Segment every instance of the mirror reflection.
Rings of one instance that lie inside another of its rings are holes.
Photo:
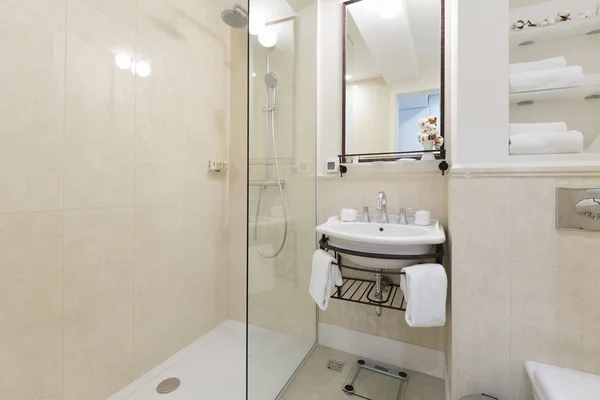
[[[345,3],[344,46],[344,117],[343,142],[344,154],[378,153],[369,158],[378,159],[382,157],[404,158],[400,155],[385,155],[380,153],[410,152],[441,149],[443,144],[443,127],[442,52],[441,17],[442,3],[438,0],[352,0]],[[432,152],[424,155],[423,159],[434,159],[436,153]],[[422,158],[420,153],[406,155],[407,158]],[[360,157],[362,162],[370,157]]]

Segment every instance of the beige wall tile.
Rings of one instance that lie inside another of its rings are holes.
[[[460,382],[461,377],[477,377],[476,381],[471,383],[485,392],[493,395],[504,396],[509,385],[509,371],[508,367],[510,344],[510,264],[505,260],[475,259],[463,261],[453,260],[452,329],[453,376]],[[453,389],[452,399],[474,392],[462,388],[458,383]]]
[[[135,80],[131,71],[119,69],[115,64],[115,54],[122,52],[133,57],[135,46],[135,30],[113,19],[80,0],[69,1],[67,27],[67,66],[65,140],[65,207],[69,209],[96,207],[129,206],[133,204],[134,144],[134,96]]]
[[[423,179],[419,180],[419,203],[418,207],[431,212],[432,217],[439,219],[443,225],[447,228],[447,183],[446,178],[440,176],[439,178]]]
[[[557,266],[558,259],[557,254],[559,233],[555,228],[555,200],[556,178],[512,178],[511,183],[511,206],[512,210],[510,223],[511,227],[511,257],[513,261],[529,262],[551,266]]]
[[[135,27],[136,21],[136,6],[137,0],[82,0],[91,6],[106,14],[112,18],[128,25],[128,26]]]
[[[19,400],[34,399],[63,400],[62,389],[62,345],[63,329],[60,319],[48,319],[20,327],[3,327],[0,331],[0,372],[2,376],[0,380],[0,388],[3,398]]]
[[[137,55],[138,60],[151,60],[152,68],[152,76],[148,78],[136,77],[136,136],[135,147],[136,191],[135,196],[137,205],[182,202],[182,175],[185,119],[185,74],[182,69],[185,65],[184,38],[170,36],[158,27],[152,32],[139,35]]]
[[[223,215],[226,211],[221,200],[208,203],[194,203],[147,206],[136,209],[135,325],[135,375],[139,376],[193,341],[225,319],[227,311],[227,293],[221,289],[227,280],[228,270],[227,237]]]
[[[62,209],[63,181],[63,148],[64,112],[62,106],[38,102],[26,98],[21,94],[4,93],[0,98],[0,159],[0,186],[8,190],[0,190],[0,213],[57,210]]]
[[[135,279],[134,326],[134,344],[135,376],[138,377],[180,349],[182,345],[179,341],[184,327],[173,323],[173,318],[177,319],[178,313],[172,312],[183,306],[186,299],[180,293],[184,279],[181,275],[183,262],[182,253],[182,204],[171,204],[141,207],[136,209]],[[188,307],[192,304],[184,304]]]
[[[115,392],[132,380],[133,348],[133,264],[134,216],[132,208],[113,208],[108,209],[67,211],[65,215],[65,270],[64,283],[65,287],[64,306],[65,325],[64,340],[64,399],[103,399]]]
[[[459,398],[470,393],[484,392],[501,397],[507,395],[510,379],[509,369],[510,351],[510,277],[510,179],[450,179],[449,209],[452,243],[452,374],[453,381],[451,398]]]
[[[186,78],[183,109],[185,122],[185,145],[183,157],[183,193],[184,201],[208,201],[212,193],[227,188],[226,174],[207,174],[208,160],[235,160],[229,156],[234,147],[243,150],[243,161],[245,165],[246,151],[245,143],[246,125],[246,57],[243,61],[244,67],[244,75],[233,79],[230,89],[230,76],[235,73],[230,65],[230,55],[222,44],[223,36],[198,35],[198,28],[186,35],[199,39],[186,48],[186,58],[183,72]],[[234,124],[232,130],[232,140],[228,136],[230,124]],[[206,50],[213,54],[208,60],[205,56]],[[238,47],[235,50],[247,52]]]
[[[3,90],[3,95],[8,93],[36,103],[62,108],[64,99],[65,55],[65,10],[66,0],[47,0],[42,2],[35,0],[5,0],[0,5],[0,51],[8,56],[0,67],[0,86]]]
[[[60,318],[62,314],[62,212],[46,212],[30,214],[0,214],[0,265],[2,269],[2,280],[0,280],[0,300],[3,305],[0,309],[0,317],[6,326],[19,327],[42,321]]]
[[[189,341],[194,340],[226,319],[228,308],[228,292],[222,289],[228,278],[228,228],[226,222],[226,206],[222,201],[214,200],[210,202],[189,203],[183,204],[183,264],[182,269],[185,274],[189,274],[188,278],[190,286],[186,288],[185,296],[194,299],[187,315],[182,324],[190,324]]]
[[[3,397],[14,399],[24,399],[41,398],[55,400],[62,400],[62,243],[63,239],[62,220],[62,212],[0,215],[0,268],[2,275],[0,282],[0,314],[3,324],[0,335],[0,391]]]

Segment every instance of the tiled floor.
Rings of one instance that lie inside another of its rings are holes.
[[[318,346],[307,360],[298,374],[281,398],[281,400],[347,400],[358,397],[350,397],[342,392],[342,386],[350,373],[354,364],[358,357],[354,355],[335,350],[327,347]],[[409,374],[409,381],[405,400],[445,400],[444,380],[408,370],[404,370]],[[327,362],[331,359],[346,363],[341,373],[326,369]]]

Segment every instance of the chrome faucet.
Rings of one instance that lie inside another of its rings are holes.
[[[385,192],[384,193],[383,191],[378,194],[377,199],[377,210],[382,212],[382,223],[389,223],[388,215],[387,210],[387,202]]]
[[[417,209],[413,208],[400,208],[400,214],[398,223],[402,225],[408,225],[408,221],[406,213],[407,209],[413,211]]]

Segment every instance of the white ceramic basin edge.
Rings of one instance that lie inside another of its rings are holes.
[[[365,244],[392,246],[429,245],[441,244],[445,242],[446,238],[444,230],[439,221],[435,220],[428,226],[422,226],[414,225],[413,219],[409,219],[409,225],[404,225],[398,224],[398,216],[390,216],[390,222],[388,223],[357,221],[353,222],[342,222],[339,216],[330,217],[328,222],[317,227],[317,232],[335,238]]]
[[[365,253],[367,256],[342,255],[348,260],[366,267],[378,269],[398,269],[415,263],[406,258],[402,260],[390,259],[378,259],[369,256],[384,255],[394,255],[417,256],[431,254],[434,246],[445,242],[446,238],[443,226],[437,220],[433,220],[429,226],[419,226],[414,224],[414,219],[409,219],[407,225],[398,224],[399,216],[389,216],[389,223],[359,221],[351,222],[342,222],[339,216],[335,216],[316,228],[317,233],[328,236],[330,245],[342,249]]]

